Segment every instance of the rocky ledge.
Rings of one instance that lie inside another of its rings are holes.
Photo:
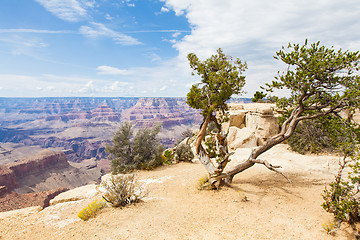
[[[31,175],[35,175],[45,171],[46,169],[53,168],[65,168],[70,166],[64,153],[58,153],[49,150],[45,150],[38,154],[25,159],[20,160],[20,161],[7,164],[0,166],[0,187],[5,186],[9,192],[19,187],[19,183],[22,179],[26,178]]]

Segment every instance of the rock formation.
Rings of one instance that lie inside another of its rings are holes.
[[[39,174],[39,173],[49,169],[61,168],[65,168],[70,166],[68,162],[64,153],[56,153],[49,150],[45,150],[38,155],[32,156],[26,159],[24,159],[18,162],[15,162],[0,166],[0,186],[5,186],[8,191],[13,190],[19,187],[19,182],[26,178],[30,175]]]
[[[274,105],[268,104],[249,104],[245,105],[241,104],[230,104],[230,112],[229,121],[223,124],[223,128],[222,131],[229,133],[227,138],[230,150],[234,150],[238,148],[245,148],[259,146],[263,144],[268,138],[278,133],[279,129],[277,122],[276,116],[274,114]]]
[[[134,122],[136,126],[140,127],[145,126],[151,126],[155,122],[161,122],[164,128],[167,128],[176,125],[196,123],[201,123],[202,118],[198,111],[189,107],[186,103],[184,98],[140,98],[138,102],[132,107],[123,111],[121,118],[122,121],[129,121]]]
[[[64,153],[58,153],[49,150],[45,150],[38,154],[19,161],[6,164],[0,166],[0,183],[1,189],[9,191],[15,191],[19,193],[24,193],[40,191],[47,191],[52,189],[56,189],[60,187],[71,188],[77,187],[82,185],[95,182],[100,178],[101,174],[100,169],[95,165],[90,164],[81,169],[70,165]]]

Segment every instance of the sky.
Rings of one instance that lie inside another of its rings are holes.
[[[305,39],[310,43],[320,41],[323,45],[345,50],[356,51],[360,50],[360,5],[357,0],[228,0],[0,0],[0,97],[185,97],[191,85],[199,81],[199,76],[192,76],[186,56],[190,53],[195,53],[200,59],[204,60],[214,54],[219,47],[228,55],[247,62],[245,93],[241,97],[250,97],[266,83],[272,81],[279,71],[286,71],[286,66],[273,58],[277,51],[290,43],[304,43]]]

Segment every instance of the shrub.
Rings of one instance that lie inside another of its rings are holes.
[[[254,96],[255,97],[251,98],[252,102],[265,102],[265,100],[263,100],[266,96],[268,94],[258,91],[257,90],[254,94]]]
[[[164,159],[164,163],[169,164],[167,165],[171,165],[175,159],[175,153],[173,149],[169,149],[165,150],[165,151],[163,155]]]
[[[78,217],[83,220],[85,221],[94,216],[102,209],[106,207],[106,203],[103,199],[99,199],[89,204],[78,213]]]
[[[111,170],[113,174],[124,173],[137,169],[145,169],[149,170],[155,168],[163,163],[162,153],[164,149],[156,135],[160,132],[161,125],[154,125],[151,129],[147,128],[138,130],[134,138],[132,138],[133,132],[131,123],[125,122],[120,127],[118,131],[114,135],[112,141],[114,146],[106,145],[106,152],[110,153],[109,157],[111,161]]]
[[[308,152],[312,153],[327,152],[341,152],[353,149],[359,139],[359,129],[354,124],[336,116],[329,115],[315,120],[306,120],[300,123],[292,136],[288,139],[288,143],[293,150],[302,154]]]
[[[336,231],[339,227],[335,222],[331,221],[327,222],[323,224],[322,225],[323,229],[329,234],[333,234],[335,230]]]
[[[331,142],[327,132],[325,130],[320,122],[316,121],[311,121],[307,120],[309,121],[304,121],[300,124],[299,124],[294,133],[288,140],[288,143],[292,150],[302,154],[304,154],[308,152],[313,153],[318,153],[322,151],[329,151],[336,147],[331,145]]]
[[[106,190],[102,198],[109,203],[114,207],[123,207],[130,204],[138,202],[145,196],[135,180],[135,174],[127,174],[125,175],[111,175],[110,181],[102,181],[101,186]]]
[[[211,190],[213,189],[210,183],[209,182],[209,177],[210,176],[206,175],[202,177],[198,180],[196,187],[199,190]]]
[[[180,144],[183,141],[188,138],[189,139],[191,139],[193,136],[193,131],[189,128],[188,128],[182,132],[180,138],[176,140],[175,146]]]
[[[345,155],[339,162],[339,169],[338,173],[335,178],[335,180],[331,183],[329,188],[325,188],[323,195],[324,202],[322,206],[326,211],[332,213],[334,216],[334,223],[332,226],[328,226],[327,232],[330,234],[339,229],[342,222],[346,222],[350,224],[353,228],[355,236],[359,239],[358,231],[354,223],[359,222],[360,218],[360,213],[359,209],[360,205],[359,197],[360,179],[360,157],[358,154],[355,156],[351,156]],[[343,179],[343,172],[349,168],[347,179]]]
[[[321,206],[327,211],[334,214],[335,220],[342,222],[346,222],[353,223],[359,220],[360,215],[359,208],[359,200],[356,195],[360,186],[360,179],[359,172],[360,168],[359,157],[349,157],[345,156],[339,163],[339,171],[334,181],[330,185],[330,189],[326,188],[323,195],[324,202]],[[344,182],[342,174],[347,167],[350,167],[350,171],[348,174],[348,180]],[[356,164],[350,164],[351,162]]]
[[[186,144],[181,144],[177,146],[175,150],[175,159],[178,161],[192,161],[194,159],[194,155],[192,151],[190,146]]]

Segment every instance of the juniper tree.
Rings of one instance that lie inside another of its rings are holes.
[[[192,86],[187,96],[187,103],[192,107],[196,109],[200,109],[204,119],[197,137],[195,141],[196,153],[201,161],[204,165],[209,173],[212,184],[216,184],[228,161],[230,155],[228,151],[226,140],[226,136],[221,134],[221,123],[227,120],[226,115],[228,108],[226,102],[230,99],[233,94],[240,94],[245,83],[245,78],[242,74],[247,67],[246,63],[242,63],[240,59],[233,60],[233,58],[225,55],[221,49],[218,49],[216,54],[204,61],[202,61],[193,53],[188,54],[188,59],[194,75],[195,73],[201,76],[201,82]],[[217,161],[211,161],[211,155],[201,144],[205,136],[208,127],[211,122],[215,123],[218,132],[214,134],[216,143],[214,147],[218,153]],[[224,117],[218,118],[215,116],[218,111]]]
[[[107,145],[105,150],[110,153],[109,157],[111,161],[111,170],[113,174],[121,173],[137,169],[151,169],[163,163],[161,157],[164,148],[156,136],[160,132],[161,126],[160,124],[156,124],[151,128],[139,129],[133,138],[133,128],[132,124],[125,121],[115,133],[112,140],[113,146]]]
[[[202,149],[201,142],[204,136],[206,127],[210,121],[216,122],[214,111],[227,111],[226,101],[234,94],[238,93],[245,82],[245,78],[238,75],[247,67],[238,60],[238,69],[231,65],[227,58],[219,48],[218,53],[202,63],[194,54],[189,54],[190,66],[202,77],[201,88],[194,84],[188,95],[188,102],[190,106],[202,109],[202,113],[205,118],[196,141],[197,152],[210,175],[210,184],[218,183],[224,180],[230,183],[235,175],[257,164],[264,164],[268,169],[278,172],[279,166],[273,166],[268,161],[257,159],[260,155],[290,137],[299,123],[304,120],[310,120],[331,114],[335,114],[345,109],[352,112],[359,107],[360,93],[360,77],[358,73],[360,56],[359,52],[353,52],[333,49],[321,46],[319,42],[308,45],[306,40],[304,45],[296,44],[290,44],[277,52],[274,58],[281,61],[287,65],[287,70],[279,73],[271,83],[266,85],[266,90],[271,92],[275,89],[287,89],[290,93],[290,97],[278,105],[285,117],[282,123],[279,134],[272,137],[263,145],[253,149],[249,157],[241,163],[228,170],[224,171],[229,156],[225,143],[222,148],[222,156],[216,166]],[[225,84],[228,78],[232,79],[229,84]],[[222,67],[227,66],[227,71]],[[226,88],[224,92],[219,91]]]

